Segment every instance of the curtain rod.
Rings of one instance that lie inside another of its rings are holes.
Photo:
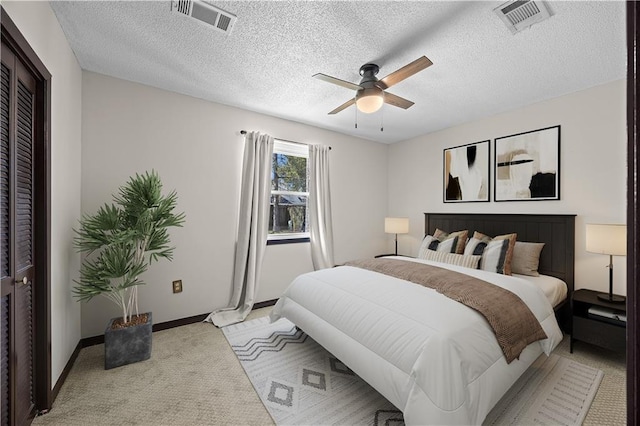
[[[292,141],[279,138],[273,138],[286,142],[296,144],[304,145],[308,145],[310,144],[300,142]],[[246,130],[242,130],[239,132],[243,135],[247,134],[247,132]],[[329,150],[333,149],[331,148],[333,147],[329,146]]]

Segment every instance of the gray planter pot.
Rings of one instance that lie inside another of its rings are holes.
[[[125,328],[112,330],[111,327],[116,318],[111,319],[105,331],[105,369],[110,369],[129,364],[149,359],[151,355],[152,345],[152,315],[149,311],[147,323]]]

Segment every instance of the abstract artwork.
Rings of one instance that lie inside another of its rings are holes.
[[[541,129],[495,139],[495,192],[494,197],[495,201],[560,200],[560,125],[552,127]]]
[[[490,151],[490,141],[486,140],[461,146],[444,149],[444,193],[444,203],[459,202],[489,202],[489,173]]]

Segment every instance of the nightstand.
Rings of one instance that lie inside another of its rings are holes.
[[[605,316],[592,313],[588,313],[590,308],[600,308],[609,311],[613,310],[617,314],[622,314],[626,316],[626,303],[619,304],[606,302],[597,298],[599,292],[583,289],[573,292],[572,303],[572,332],[570,342],[570,352],[573,353],[573,341],[578,340],[616,351],[624,351],[626,347],[626,322]]]

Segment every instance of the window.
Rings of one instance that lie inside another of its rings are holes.
[[[282,141],[275,139],[274,144],[274,150],[272,160],[270,210],[268,243],[305,242],[309,241],[307,204],[308,196],[308,145]]]

